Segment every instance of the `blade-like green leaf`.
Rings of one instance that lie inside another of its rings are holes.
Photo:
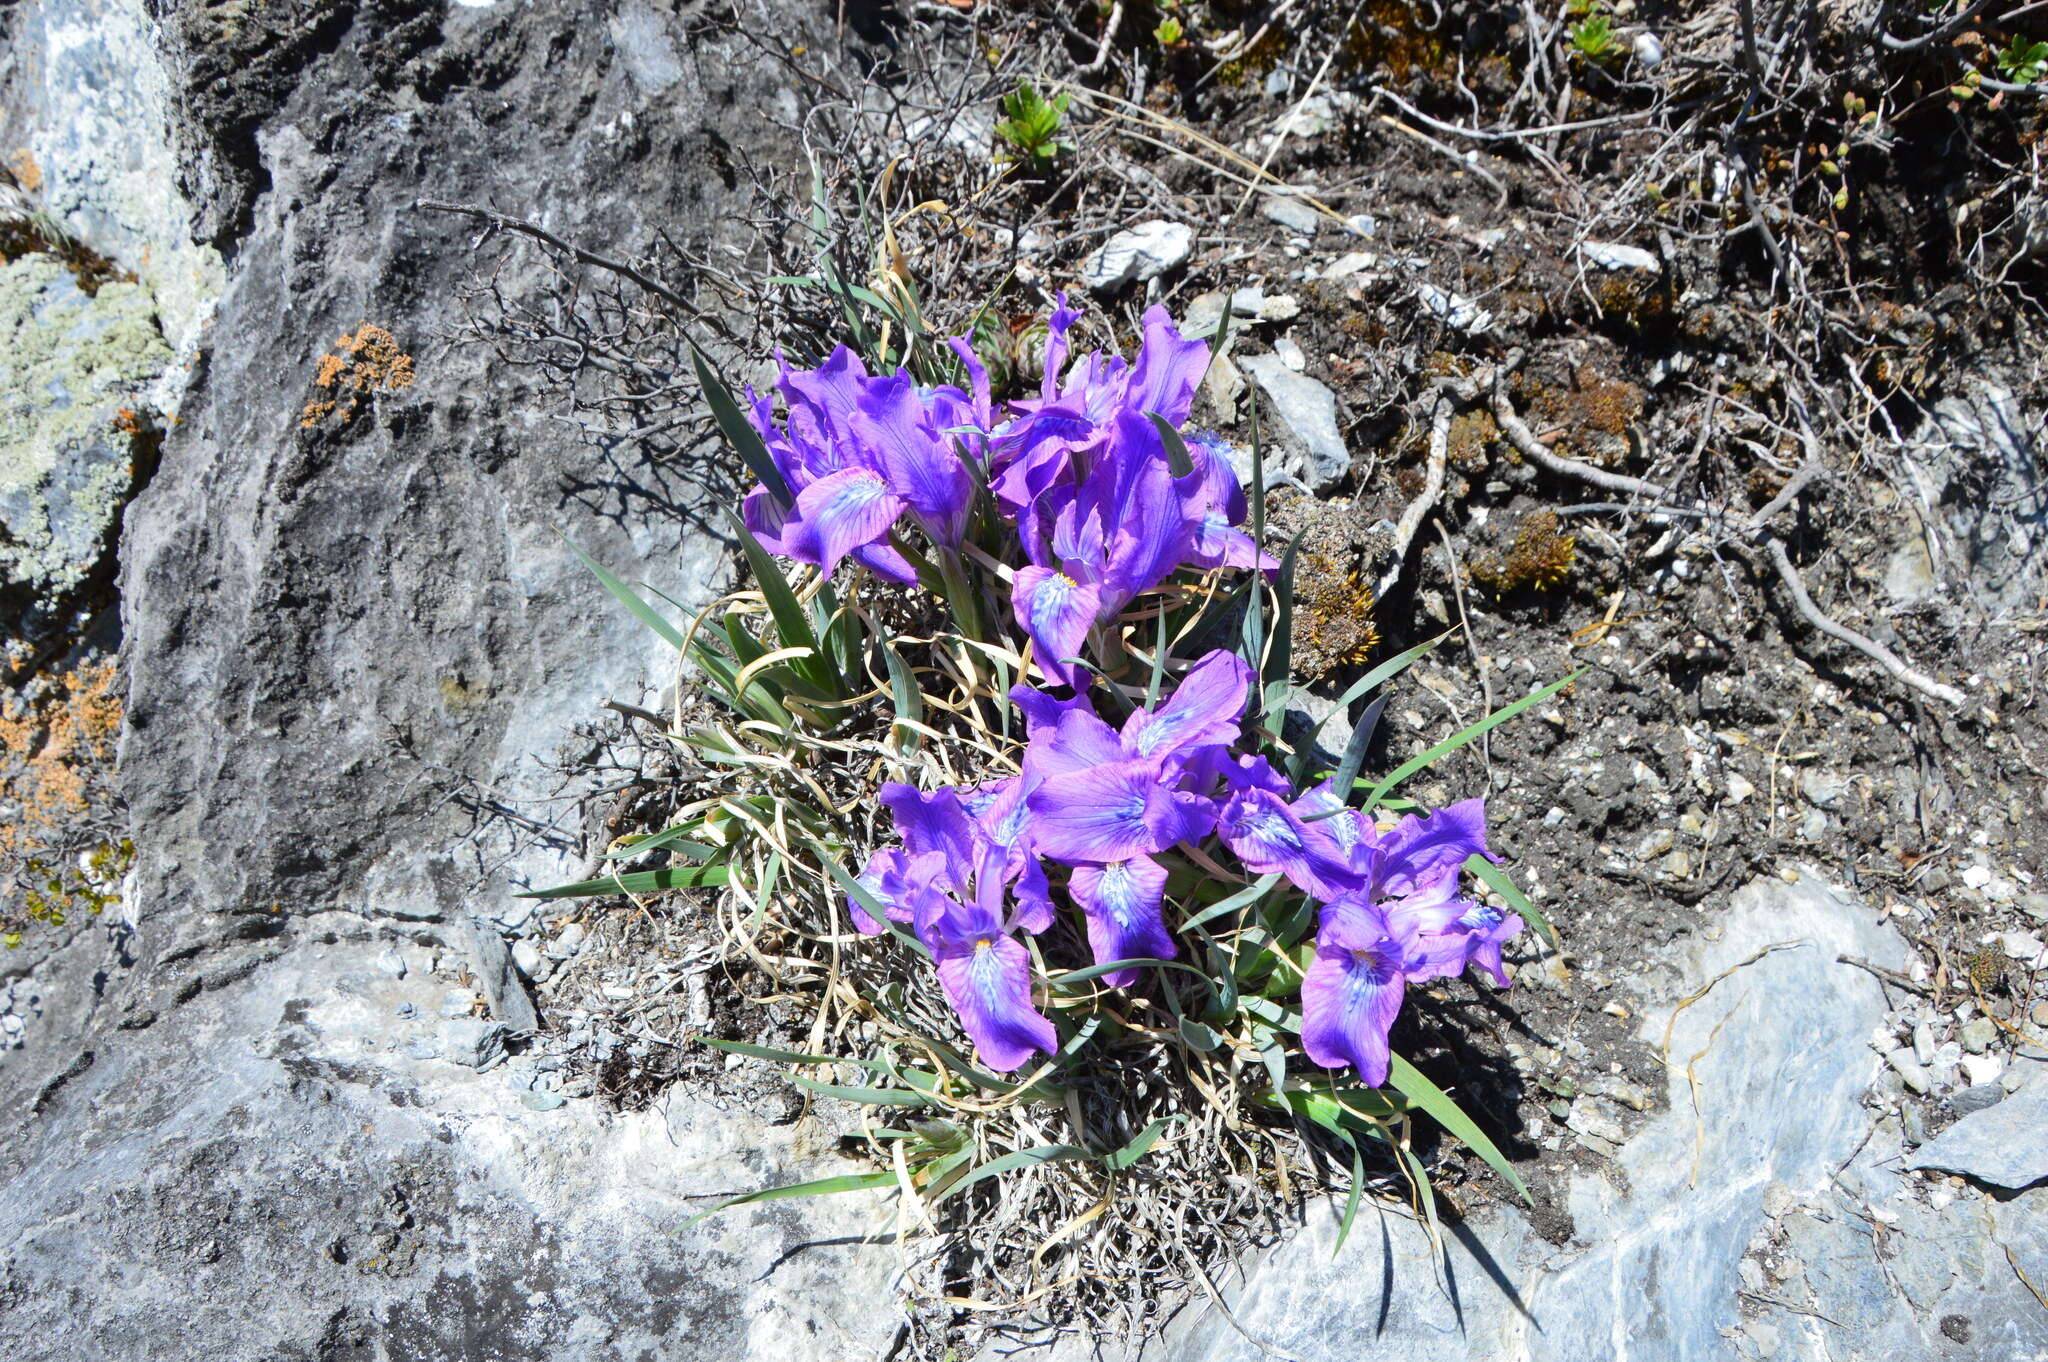
[[[1561,949],[1558,935],[1547,918],[1512,881],[1505,872],[1484,857],[1474,854],[1464,866],[1506,899],[1512,909],[1531,925],[1553,950]]]
[[[1154,1146],[1165,1131],[1177,1118],[1170,1117],[1154,1121],[1124,1146],[1104,1158],[1104,1164],[1112,1170],[1119,1171],[1129,1168],[1143,1158]]]
[[[603,877],[538,891],[529,891],[516,896],[543,899],[653,893],[676,889],[724,885],[729,882],[729,869],[723,865],[671,867]]]
[[[1362,1197],[1365,1175],[1363,1152],[1355,1136],[1345,1131],[1342,1136],[1352,1149],[1352,1171],[1351,1182],[1337,1237],[1332,1254],[1333,1259],[1340,1253],[1351,1231]]]
[[[713,370],[703,352],[692,342],[691,347],[694,369],[707,404],[710,408],[715,422],[754,475],[780,503],[786,506],[793,504],[792,492],[769,452],[759,432],[741,410],[731,391]]]
[[[640,595],[564,536],[564,540],[579,559],[626,608],[672,646],[680,650],[685,646],[684,635],[649,606]]]
[[[922,744],[922,733],[914,725],[922,722],[923,714],[922,694],[916,684],[909,665],[892,646],[883,645],[880,649],[890,674],[894,706],[894,720],[905,736],[904,751],[914,754]]]
[[[1533,1199],[1518,1174],[1493,1143],[1452,1099],[1399,1054],[1391,1057],[1389,1081],[1412,1105],[1428,1114],[1450,1133],[1465,1143],[1532,1205]]]
[[[1426,768],[1443,756],[1468,744],[1500,724],[1555,694],[1581,677],[1588,668],[1582,667],[1562,678],[1506,706],[1463,730],[1455,736],[1402,764],[1380,781],[1368,795],[1362,807],[1370,809],[1391,789],[1410,776]]]
[[[627,859],[655,850],[665,848],[694,860],[707,860],[717,853],[717,847],[687,840],[689,834],[702,832],[701,822],[692,822],[674,826],[632,841],[603,853],[603,859]]]
[[[1128,958],[1050,974],[1045,979],[1050,986],[1059,987],[1090,981],[1117,970],[1136,967],[1151,967],[1183,970],[1204,978],[1203,972],[1182,962],[1151,958]]]
[[[1193,472],[1192,460],[1182,435],[1165,417],[1155,412],[1144,413],[1159,432],[1171,475],[1176,478],[1183,478]]]
[[[792,1074],[791,1081],[808,1091],[821,1095],[866,1105],[909,1107],[923,1107],[931,1104],[931,1099],[922,1093],[897,1089],[882,1089],[867,1087],[851,1087],[832,1084]]]
[[[1265,730],[1277,738],[1283,730],[1287,709],[1287,698],[1291,691],[1291,650],[1293,619],[1293,589],[1300,536],[1298,532],[1283,554],[1273,586],[1276,609],[1270,648],[1261,678],[1266,698],[1263,705]]]
[[[835,699],[844,697],[845,691],[836,670],[822,651],[808,615],[773,559],[735,515],[732,522],[756,582],[769,608],[782,647],[802,647],[811,649],[814,656],[791,661],[792,670],[805,681],[825,691]]]
[[[1197,913],[1183,924],[1185,929],[1194,929],[1233,911],[1255,904],[1275,887],[1282,877],[1276,872],[1265,875],[1250,885],[1211,905]]]
[[[703,1220],[724,1210],[746,1204],[891,1187],[896,1185],[897,1180],[894,1171],[844,1175],[762,1190],[733,1197],[686,1219],[678,1229],[688,1229]]]
[[[1018,1151],[997,1158],[980,1166],[931,1200],[936,1205],[980,1181],[1017,1169],[1054,1161],[1087,1160],[1094,1157],[1086,1150],[1072,1145],[1054,1144]]]
[[[1354,791],[1354,784],[1389,696],[1383,695],[1376,698],[1360,718],[1348,741],[1333,779],[1333,787],[1339,798],[1347,800]]]

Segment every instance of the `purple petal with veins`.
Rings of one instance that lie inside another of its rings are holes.
[[[1028,796],[1035,846],[1041,854],[1063,861],[1108,863],[1156,852],[1177,842],[1201,837],[1214,822],[1212,802],[1170,790],[1162,784],[1157,762],[1124,761],[1050,777]]]
[[[1083,911],[1094,960],[1098,965],[1124,959],[1174,959],[1178,953],[1177,944],[1162,921],[1161,907],[1168,876],[1166,869],[1146,855],[1104,865],[1076,865],[1068,889]],[[1135,981],[1140,971],[1135,967],[1113,971],[1102,977],[1111,986],[1124,987]]]
[[[850,552],[884,539],[905,507],[903,501],[892,492],[879,474],[865,467],[851,467],[824,476],[797,493],[795,511],[785,527],[784,538],[793,558],[815,563],[829,575]]]
[[[1346,867],[1340,847],[1328,832],[1305,822],[1276,795],[1263,788],[1248,788],[1233,793],[1223,807],[1218,824],[1218,834],[1245,866],[1256,874],[1280,873],[1316,898],[1326,900],[1359,888],[1359,879]]]
[[[1403,945],[1390,930],[1382,910],[1356,896],[1346,896],[1323,907],[1314,958],[1306,972],[1301,989],[1303,1047],[1313,1061],[1328,1068],[1354,1067],[1365,1085],[1377,1087],[1386,1081],[1391,1059],[1387,1036],[1401,1005],[1405,987]]]
[[[1065,572],[1032,565],[1018,570],[1013,581],[1012,604],[1017,620],[1034,642],[1033,660],[1041,671],[1053,682],[1078,687],[1088,673],[1064,659],[1081,656],[1102,596],[1096,586],[1079,582]]]
[[[1132,755],[1148,758],[1162,758],[1203,746],[1227,746],[1239,738],[1239,723],[1253,675],[1248,665],[1235,654],[1220,649],[1210,652],[1182,678],[1170,698],[1152,711],[1138,710],[1127,720],[1121,734]]]

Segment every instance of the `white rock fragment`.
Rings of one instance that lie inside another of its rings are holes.
[[[1278,354],[1245,357],[1239,361],[1243,371],[1264,390],[1272,414],[1294,439],[1306,459],[1304,481],[1317,491],[1349,474],[1350,456],[1339,427],[1335,394],[1317,380],[1293,371]]]
[[[1990,883],[1993,873],[1989,868],[1981,865],[1972,865],[1962,870],[1961,879],[1968,888],[1980,890]]]
[[[1632,44],[1632,51],[1637,63],[1646,69],[1654,69],[1663,59],[1664,54],[1661,44],[1654,34],[1643,30],[1637,34]]]
[[[1378,262],[1378,256],[1371,252],[1348,252],[1334,260],[1321,271],[1320,278],[1327,281],[1348,277],[1374,267]]]
[[[1756,794],[1756,787],[1739,773],[1731,773],[1726,782],[1727,795],[1730,803],[1739,804]]]
[[[1300,198],[1290,194],[1269,196],[1260,207],[1264,217],[1301,236],[1313,237],[1323,224],[1323,218],[1315,208]]]
[[[1357,236],[1369,238],[1376,235],[1378,223],[1371,214],[1359,213],[1350,216],[1345,219],[1346,230]]]
[[[1274,342],[1274,352],[1288,368],[1298,373],[1305,371],[1307,362],[1306,357],[1300,346],[1290,339],[1282,338]]]
[[[1117,234],[1082,262],[1082,281],[1093,292],[1108,294],[1128,284],[1150,281],[1184,264],[1192,253],[1193,231],[1187,225],[1154,219]]]
[[[1582,256],[1591,264],[1599,268],[1613,271],[1624,270],[1656,271],[1660,266],[1656,255],[1637,247],[1617,243],[1587,242],[1581,249]]]
[[[1455,330],[1474,335],[1487,331],[1493,323],[1493,314],[1479,305],[1476,301],[1459,294],[1438,288],[1428,283],[1417,283],[1416,294],[1424,309]]]

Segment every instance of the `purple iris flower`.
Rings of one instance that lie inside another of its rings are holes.
[[[908,585],[917,579],[909,562],[887,542],[893,527],[907,511],[943,549],[959,545],[976,489],[975,469],[982,465],[990,408],[986,372],[976,363],[967,367],[975,395],[948,387],[920,388],[906,375],[869,376],[854,352],[841,345],[816,371],[791,371],[785,363],[776,386],[785,401],[785,420],[776,428],[771,398],[751,395],[752,421],[794,497],[787,505],[763,485],[751,489],[742,505],[747,528],[772,552],[831,571],[849,555],[882,576]]]
[[[1023,542],[1030,564],[1014,574],[1011,603],[1018,623],[1033,640],[1038,668],[1058,684],[1079,685],[1082,672],[1065,660],[1079,655],[1092,626],[1114,619],[1131,599],[1160,583],[1185,562],[1193,544],[1193,530],[1184,501],[1167,466],[1159,432],[1147,418],[1128,410],[1115,413],[1110,439],[1081,483],[1048,492],[1044,504],[1057,504],[1049,544],[1028,531]]]
[[[1097,865],[1085,864],[1074,867],[1068,889],[1083,911],[1092,953],[1097,964],[1126,959],[1174,959],[1178,953],[1177,944],[1164,925],[1161,910],[1168,874],[1165,868],[1149,856],[1138,855],[1126,860]],[[1105,983],[1122,988],[1136,981],[1139,970],[1133,966],[1103,975]]]
[[[1290,801],[1288,788],[1264,757],[1244,758],[1221,771],[1229,793],[1219,816],[1218,834],[1247,868],[1257,874],[1279,873],[1316,898],[1326,901],[1361,888],[1365,880],[1353,867],[1342,840],[1326,825],[1333,820],[1313,817],[1325,809],[1315,793]]]
[[[1002,858],[992,850],[977,880],[977,893],[965,902],[945,897],[921,910],[915,926],[919,937],[932,952],[943,991],[990,1070],[1007,1074],[1025,1063],[1034,1052],[1055,1053],[1058,1039],[1053,1025],[1033,1006],[1029,953],[1010,931],[1014,924],[1002,914],[1002,873],[994,863]]]
[[[1193,528],[1189,564],[1205,570],[1226,567],[1277,573],[1279,562],[1258,548],[1251,536],[1238,528],[1248,516],[1247,500],[1228,456],[1228,442],[1208,432],[1186,432],[1185,441],[1193,467],[1191,473],[1177,481]]]
[[[1020,686],[1011,692],[1031,728],[1020,780],[1034,782],[1029,801],[1035,846],[1044,854],[1076,864],[1068,888],[1084,915],[1096,963],[1129,958],[1176,958],[1178,948],[1160,916],[1167,873],[1150,855],[1175,841],[1199,838],[1214,824],[1214,802],[1181,788],[1191,759],[1234,743],[1251,679],[1250,669],[1238,656],[1218,649],[1191,668],[1166,703],[1133,713],[1120,734],[1094,714],[1084,692],[1064,702]],[[1134,981],[1136,970],[1118,970],[1105,977],[1115,987]]]
[[[1309,817],[1308,829],[1327,828],[1358,887],[1329,899],[1321,916],[1316,953],[1303,984],[1303,1042],[1312,1060],[1331,1068],[1356,1067],[1365,1083],[1376,1086],[1385,1081],[1389,1061],[1386,1038],[1407,983],[1456,975],[1475,962],[1507,988],[1500,946],[1522,929],[1521,918],[1458,896],[1460,868],[1474,854],[1496,859],[1485,845],[1483,800],[1468,800],[1426,816],[1406,815],[1384,832],[1342,803],[1327,784],[1303,796],[1293,807]]]
[[[1418,949],[1414,925],[1396,920],[1385,908],[1353,893],[1331,901],[1322,909],[1315,954],[1302,982],[1302,1043],[1311,1060],[1328,1068],[1356,1067],[1361,1081],[1372,1087],[1385,1083],[1390,1065],[1389,1031],[1399,1011],[1409,977],[1427,963],[1426,953]]]
[[[1058,1043],[1052,1024],[1032,1006],[1029,954],[1013,933],[1019,928],[1036,933],[1051,925],[1053,911],[1043,867],[1029,849],[1021,812],[1025,783],[1015,777],[968,793],[948,787],[927,794],[897,782],[883,786],[881,798],[894,815],[905,846],[877,851],[858,879],[892,919],[909,923],[934,958],[945,995],[991,1070],[1010,1073],[1036,1051],[1052,1052]],[[856,901],[847,903],[857,929],[869,935],[884,930]],[[1006,911],[1004,904],[1014,885],[1016,904]]]

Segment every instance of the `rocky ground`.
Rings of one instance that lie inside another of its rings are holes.
[[[1021,311],[1060,287],[1090,299],[1092,341],[1121,344],[1147,301],[1231,333],[1197,416],[1245,438],[1255,392],[1284,477],[1272,513],[1308,554],[1299,653],[1355,673],[1364,605],[1383,651],[1463,626],[1403,682],[1373,761],[1384,766],[1579,665],[1575,687],[1431,772],[1422,799],[1488,793],[1503,851],[1564,942],[1518,954],[1512,995],[1441,985],[1395,1040],[1480,1115],[1536,1193],[1531,1207],[1450,1146],[1431,1154],[1450,1219],[1442,1246],[1397,1205],[1378,1207],[1334,1260],[1329,1214],[1257,1254],[1181,1283],[1152,1357],[2048,1357],[2048,1194],[2038,1135],[2048,1080],[2048,748],[2038,696],[2048,603],[2030,178],[2000,178],[2037,131],[2027,97],[1950,99],[1946,74],[1877,64],[1840,15],[1778,25],[1770,52],[1822,55],[1758,72],[1772,120],[1724,143],[1709,125],[1740,27],[1719,9],[1616,15],[1632,56],[1573,64],[1563,19],[1473,7],[1424,23],[1403,6],[1287,15],[1209,78],[1203,32],[1272,16],[1217,5],[1167,43],[1151,14],[1003,13],[773,7],[735,27],[696,9],[306,0],[265,8],[55,0],[8,10],[0,148],[23,212],[0,246],[0,565],[12,627],[3,760],[14,848],[38,811],[70,856],[131,847],[78,876],[62,923],[11,902],[4,984],[0,1335],[18,1357],[937,1357],[904,1323],[897,1249],[858,1242],[886,1213],[863,1200],[765,1206],[683,1230],[702,1198],[851,1166],[772,1071],[687,1045],[697,1031],[740,1026],[688,916],[520,900],[517,888],[576,877],[627,816],[644,757],[599,707],[669,683],[652,641],[592,584],[556,532],[690,604],[734,579],[711,524],[733,488],[712,450],[546,348],[547,337],[672,364],[666,308],[548,247],[419,201],[486,208],[608,257],[666,268],[742,357],[797,308],[780,294],[738,317],[714,277],[763,265],[763,189],[805,184],[806,153],[841,188],[879,179],[959,205],[958,230],[901,227],[911,265],[968,311],[1006,278]],[[994,100],[1022,72],[1079,83],[1058,173],[989,183]],[[88,739],[108,710],[76,680],[113,658],[126,702],[118,749]],[[986,1346],[1089,1356],[1087,1340],[1039,1320]],[[1914,681],[1813,623],[1818,613],[1900,659]]]

